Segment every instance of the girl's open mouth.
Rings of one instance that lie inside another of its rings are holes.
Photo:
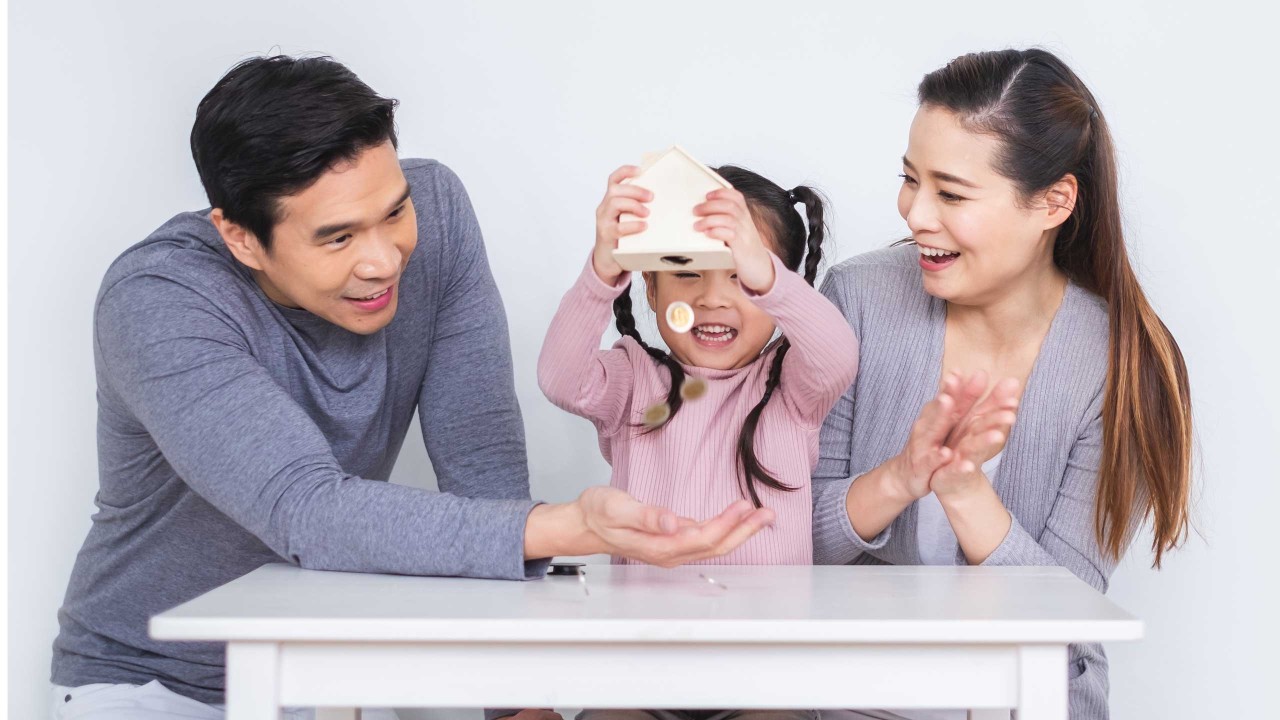
[[[717,349],[729,346],[737,338],[738,330],[728,326],[708,323],[695,326],[691,331],[691,335],[700,346]]]

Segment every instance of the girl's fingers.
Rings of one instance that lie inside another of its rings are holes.
[[[713,227],[725,227],[736,228],[740,226],[740,221],[735,217],[729,215],[719,214],[702,217],[693,224],[694,230],[704,231]]]
[[[725,227],[714,227],[703,231],[706,236],[713,239],[719,240],[729,245],[733,245],[736,241],[738,236],[735,230]]]
[[[628,198],[643,202],[647,202],[652,201],[653,197],[652,191],[639,186],[627,184],[619,184],[610,186],[606,194],[606,199],[619,198]]]
[[[621,237],[635,234],[641,232],[647,228],[647,223],[640,221],[629,221],[625,222],[620,222],[617,227],[618,235]]]
[[[608,184],[611,187],[620,183],[624,180],[633,177],[639,173],[639,167],[632,165],[623,165],[611,173],[608,179]]]
[[[620,197],[609,199],[606,204],[606,209],[607,217],[616,219],[621,213],[629,213],[641,217],[647,217],[649,213],[648,207],[636,199]]]
[[[738,204],[725,200],[711,200],[694,206],[693,211],[694,215],[699,216],[705,216],[719,214],[738,216],[743,212],[744,207]]]
[[[729,188],[722,188],[709,192],[706,197],[708,201],[727,201],[745,209],[746,206],[745,197],[742,193],[735,189]]]

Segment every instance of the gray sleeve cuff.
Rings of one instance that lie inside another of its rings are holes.
[[[997,548],[982,562],[980,566],[1058,566],[1062,564],[1050,555],[1040,545],[1025,529],[1011,513],[1011,524],[1008,533]]]
[[[865,552],[879,550],[885,547],[892,535],[892,524],[870,541],[863,540],[853,528],[847,512],[846,498],[850,487],[856,478],[825,482],[813,488],[814,496],[813,528],[814,538],[814,564],[825,565],[848,564]]]

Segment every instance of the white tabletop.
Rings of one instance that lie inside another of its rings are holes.
[[[587,565],[585,589],[576,577],[552,577],[524,582],[323,572],[274,563],[152,619],[151,635],[160,640],[311,642],[644,642],[955,643],[1048,643],[1131,640],[1141,638],[1142,623],[1064,569],[1020,567],[787,566],[701,566],[666,569],[644,566]]]

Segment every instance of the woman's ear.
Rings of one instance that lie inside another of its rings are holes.
[[[1044,230],[1048,230],[1058,227],[1070,217],[1075,208],[1078,197],[1079,186],[1076,177],[1071,174],[1066,174],[1044,192],[1045,211],[1046,209]]]
[[[657,278],[657,272],[648,271],[642,273],[646,288],[645,292],[647,301],[650,308],[656,315],[657,311],[656,290]]]
[[[210,214],[210,219],[229,250],[237,260],[251,269],[259,271],[263,270],[265,250],[254,234],[245,227],[227,219],[220,208],[214,208]]]

